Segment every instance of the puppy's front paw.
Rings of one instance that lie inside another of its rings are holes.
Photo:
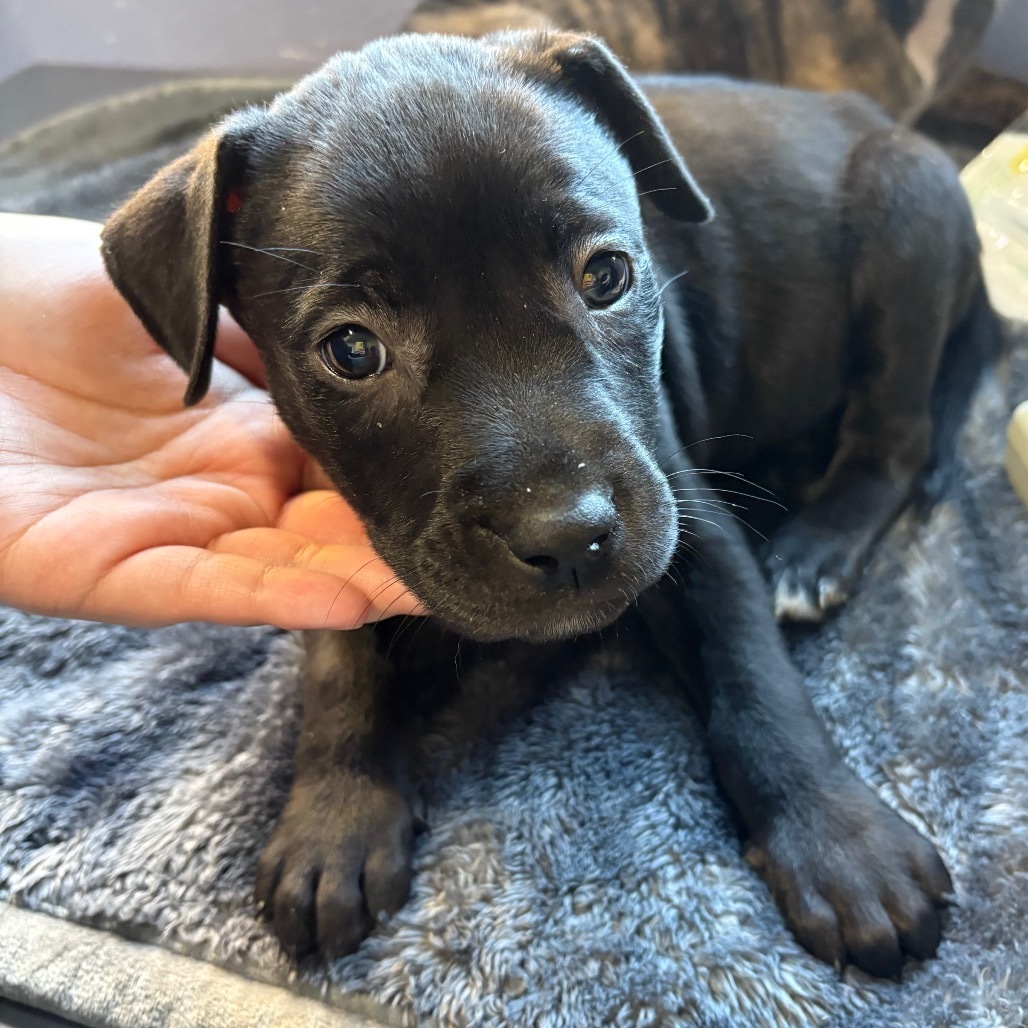
[[[790,810],[773,821],[765,838],[755,840],[746,857],[761,871],[797,940],[817,957],[841,969],[847,962],[875,976],[899,978],[906,954],[921,960],[935,955],[941,936],[943,910],[953,889],[949,875],[933,846],[847,772],[839,771],[838,782],[823,788],[814,804]]]
[[[297,782],[283,816],[259,862],[255,893],[258,906],[273,926],[283,946],[296,960],[318,951],[328,959],[354,952],[382,913],[393,914],[406,900],[410,887],[414,824],[408,801],[395,786],[344,774],[309,783]]]
[[[780,621],[820,621],[828,611],[845,603],[860,565],[862,549],[845,535],[808,525],[798,518],[785,524],[772,538],[765,554],[765,562],[772,584],[775,617]]]

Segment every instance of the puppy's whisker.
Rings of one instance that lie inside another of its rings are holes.
[[[278,251],[308,253],[317,256],[324,256],[321,252],[306,248],[278,246],[264,247],[261,252],[270,253]]]
[[[771,490],[755,482],[750,481],[746,476],[737,471],[720,471],[716,468],[691,468],[686,471],[674,471],[666,477],[672,478],[676,475],[723,475],[727,478],[733,478],[737,480],[769,494],[770,495],[775,495]],[[715,489],[718,486],[709,486],[709,488]]]
[[[676,547],[676,552],[683,548],[688,551],[690,555],[705,564],[709,563],[703,553],[685,539],[684,536],[696,537],[696,533],[690,532],[679,523],[679,535]],[[685,582],[682,582],[683,587]]]
[[[663,294],[664,291],[675,282],[679,280],[689,273],[689,269],[686,269],[668,279],[660,288],[658,292],[658,296]],[[687,449],[690,447],[683,447],[683,449]],[[689,444],[693,446],[697,444]]]
[[[691,531],[685,527],[684,523],[685,519],[680,518],[678,523],[679,537],[679,545],[684,545],[688,546],[692,545],[683,541],[681,537],[684,536],[688,536],[692,538],[699,538],[698,533]]]
[[[714,527],[723,533],[725,531],[724,526],[717,522],[712,520],[696,516],[696,515],[684,513],[680,515],[679,521],[681,525],[683,520],[687,520],[691,522],[700,522],[705,523]]]
[[[394,649],[400,638],[410,623],[416,619],[415,615],[408,614],[404,616],[392,637],[386,651],[385,656],[386,662],[390,659]]]
[[[741,516],[731,511],[722,509],[714,510],[707,508],[699,508],[705,510],[709,513],[716,513],[736,521],[744,526],[759,537],[765,542],[769,541],[767,536]],[[679,507],[679,525],[681,526],[684,520],[696,520],[703,521],[707,519],[697,517],[686,509]],[[717,525],[720,530],[724,531],[723,526]]]
[[[222,240],[219,245],[231,246],[253,252],[266,255],[273,258],[305,269],[317,273],[319,270],[311,266],[295,260],[272,251],[276,248],[263,248],[251,246],[234,241]]]
[[[734,479],[759,490],[768,495],[777,499],[773,491],[762,486],[748,479],[740,473],[709,468],[692,468],[666,474],[666,478],[670,479],[681,475],[702,474],[718,475]],[[716,486],[710,486],[713,490],[718,491]]]
[[[363,624],[367,615],[373,607],[376,600],[388,589],[397,584],[403,585],[398,574],[391,577],[370,596],[367,604],[362,611],[358,619],[358,624]]]
[[[727,505],[733,505],[733,501],[727,500],[717,489],[711,488],[679,487],[671,486],[671,492],[681,501],[712,502]]]
[[[428,616],[413,614],[407,614],[403,618],[399,626],[393,634],[386,652],[386,659],[388,660],[396,646],[400,641],[401,637],[409,628],[411,624],[418,623],[411,640],[412,645],[416,640],[425,623],[429,620]],[[416,581],[411,579],[407,588],[416,595],[420,595],[420,578]]]
[[[313,509],[318,509],[330,505],[337,500],[341,498],[339,493],[338,493],[333,490],[326,489],[324,490],[330,494],[316,501]]]
[[[383,584],[372,596],[369,603],[369,608],[387,590],[398,585],[402,588],[379,616],[378,620],[384,619],[386,611],[395,603],[402,599],[406,593],[410,593],[416,597],[420,587],[420,579],[404,579],[397,573]],[[366,615],[368,608],[365,608],[361,619]]]
[[[676,505],[679,510],[696,509],[729,514],[731,508],[742,510],[748,510],[745,506],[727,501],[691,497],[676,499]]]
[[[332,618],[332,613],[338,601],[345,591],[348,583],[344,583],[337,591],[326,612],[325,618],[322,627],[323,629],[327,629]]]
[[[416,622],[420,622],[419,630],[428,619],[424,616],[412,614],[409,614],[404,616],[399,626],[396,630],[391,639],[385,655],[387,661],[391,656],[394,649],[399,642],[402,635],[406,632],[410,625]],[[412,643],[417,637],[417,630],[411,641]]]
[[[640,136],[644,134],[647,130],[643,129],[622,141],[615,147],[615,154],[619,152],[629,143]],[[589,168],[588,168],[583,177],[588,178],[589,175],[613,156],[612,154],[607,154]]]
[[[717,435],[705,437],[680,447],[667,455],[658,462],[658,466],[662,468],[665,463],[678,454],[691,449],[696,446],[706,443],[731,438],[740,438],[752,440],[754,437],[744,433],[725,433]],[[666,285],[675,280],[673,277]]]
[[[676,495],[697,493],[709,495],[688,496],[682,495],[682,500],[693,500],[707,502],[718,502],[727,504],[731,502],[723,498],[720,493],[716,488],[708,487],[687,487],[671,486],[671,492]]]
[[[663,577],[668,577],[679,588],[683,587],[684,583],[673,562],[672,561],[665,572]]]
[[[744,518],[738,515],[733,515],[735,519],[766,543],[769,543],[769,538],[761,531]]]
[[[340,597],[346,590],[354,578],[373,563],[383,559],[376,554],[353,572],[351,574],[339,589],[336,594],[326,613],[325,621],[322,627],[327,628],[334,608]]]
[[[705,437],[689,444],[683,449],[690,449],[695,446],[705,443],[723,440],[723,439],[736,438],[746,439],[751,441],[755,438],[747,433],[731,432],[733,433],[724,433],[712,436]]]
[[[729,508],[735,507],[739,509],[746,509],[744,506],[715,496],[676,496],[675,501],[676,505],[681,508],[691,506],[714,508],[725,510]]]
[[[393,606],[402,599],[407,589],[404,584],[404,588],[400,590],[394,598],[383,610],[379,615],[378,620],[385,620],[390,609]],[[399,577],[398,575],[395,582],[399,582]]]
[[[633,177],[636,178],[648,171],[665,164],[674,162],[672,158],[668,158],[656,162],[633,173]]]
[[[683,452],[689,447],[683,446],[668,454],[658,462],[658,466],[662,469],[665,464],[674,457]],[[679,472],[674,473],[678,474]]]
[[[673,493],[678,494],[688,492],[714,492],[721,496],[732,495],[777,506],[782,510],[788,512],[787,506],[775,499],[763,496],[756,495],[737,490],[722,489],[714,486],[700,486],[698,487],[676,487],[672,489]]]
[[[639,198],[661,191],[677,191],[677,187],[656,187],[656,188],[644,191],[637,194]]]
[[[359,289],[360,285],[353,283],[340,283],[330,282],[328,283],[312,283],[295,286],[291,286],[251,295],[249,299],[256,299],[278,294],[303,291],[319,288],[336,288]]]

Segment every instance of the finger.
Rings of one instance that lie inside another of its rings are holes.
[[[256,385],[266,389],[266,378],[263,363],[256,346],[230,315],[222,313],[219,322],[215,350],[215,355],[218,360],[231,367]]]
[[[309,457],[303,471],[303,487],[305,491],[328,490],[335,492],[335,487],[328,475],[314,459]]]
[[[213,552],[254,558],[271,565],[331,573],[339,577],[345,587],[359,591],[363,596],[374,600],[376,609],[381,613],[389,602],[393,605],[389,613],[412,613],[408,603],[399,609],[405,595],[417,603],[393,571],[368,543],[332,545],[320,545],[305,536],[279,529],[253,528],[227,533],[211,543],[208,549]],[[388,590],[388,600],[384,591],[381,602],[377,594],[379,590]]]
[[[320,489],[299,494],[284,505],[276,523],[278,528],[306,537],[317,543],[330,544],[357,544],[370,545],[365,528],[353,508],[334,490]]]
[[[366,541],[331,543],[319,543],[302,534],[279,528],[255,527],[228,532],[211,541],[207,548],[211,552],[249,557],[264,561],[270,564],[325,571],[344,575],[348,567],[354,572],[361,565],[373,559],[381,566],[385,564]],[[384,581],[391,573],[384,575],[379,572],[378,577]]]
[[[352,629],[376,618],[403,587],[399,584],[383,592],[383,597],[372,603],[361,591],[346,587],[345,580],[332,573],[272,565],[255,558],[177,546],[147,550],[128,558],[110,570],[84,602],[78,603],[68,615],[149,627],[192,621],[204,621],[232,625],[268,624],[285,629]],[[416,613],[414,598],[394,604],[389,614]]]

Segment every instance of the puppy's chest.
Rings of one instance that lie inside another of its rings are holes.
[[[585,666],[602,660],[606,666],[620,663],[637,646],[636,635],[626,623],[625,641],[607,639],[599,633],[552,643],[533,643],[514,639],[493,643],[479,643],[447,630],[436,619],[393,619],[374,626],[379,652],[388,657],[398,689],[412,713],[429,718],[444,704],[451,703],[496,714],[528,704],[548,688],[579,674]]]

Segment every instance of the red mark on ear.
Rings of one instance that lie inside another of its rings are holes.
[[[225,210],[230,214],[234,214],[241,208],[243,201],[240,192],[234,188],[230,188],[226,196],[225,203]]]

